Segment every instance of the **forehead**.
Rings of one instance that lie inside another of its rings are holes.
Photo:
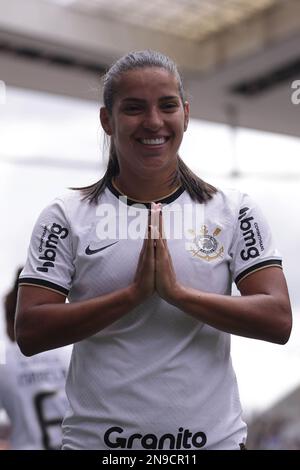
[[[137,98],[146,99],[149,97],[176,96],[180,97],[177,81],[173,74],[162,68],[156,67],[147,67],[125,72],[121,76],[118,81],[117,88],[116,99],[121,100],[132,97]]]

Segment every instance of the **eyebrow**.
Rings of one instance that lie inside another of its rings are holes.
[[[143,103],[147,101],[147,100],[142,99],[134,97],[127,97],[122,100],[122,102],[134,102]],[[180,97],[176,95],[172,96],[164,96],[160,98],[159,97],[159,101],[173,100],[180,100]]]

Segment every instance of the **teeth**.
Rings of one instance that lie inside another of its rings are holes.
[[[146,145],[160,145],[166,142],[166,138],[164,137],[160,138],[150,139],[141,139],[141,142]]]

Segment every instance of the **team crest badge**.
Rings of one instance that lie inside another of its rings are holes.
[[[203,259],[207,261],[211,261],[223,256],[224,248],[225,247],[221,246],[217,238],[221,231],[221,229],[217,227],[212,234],[210,234],[206,225],[202,225],[199,235],[193,230],[189,231],[194,237],[189,247],[188,251],[192,253],[196,257]]]

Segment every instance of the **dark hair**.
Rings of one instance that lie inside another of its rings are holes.
[[[185,96],[183,84],[175,62],[167,56],[159,52],[150,50],[145,50],[130,53],[124,56],[114,63],[103,78],[103,97],[104,105],[111,115],[118,82],[123,73],[141,68],[152,67],[156,67],[161,68],[169,72],[177,79],[179,94],[183,104],[185,103]],[[217,191],[215,187],[205,182],[192,172],[178,155],[178,165],[176,174],[171,182],[171,186],[177,181],[188,192],[192,199],[202,203],[211,199]],[[85,199],[96,203],[99,197],[113,177],[119,173],[119,166],[117,156],[114,145],[113,139],[110,139],[109,154],[109,158],[106,171],[103,177],[97,182],[89,186],[75,189],[80,189]]]

